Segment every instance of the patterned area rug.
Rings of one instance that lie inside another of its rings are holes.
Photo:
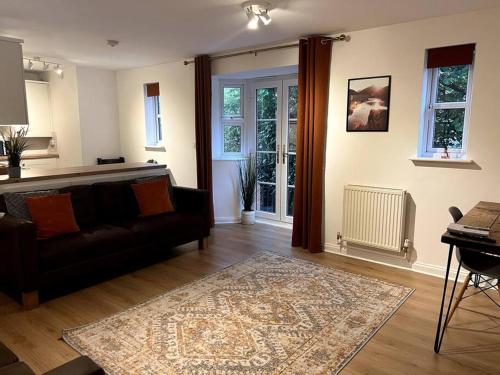
[[[306,261],[279,256],[268,252],[262,252],[245,261],[100,321],[81,327],[64,331],[63,339],[80,353],[90,356],[111,375],[126,374],[219,374],[223,375],[337,374],[410,295],[411,289],[326,267]]]

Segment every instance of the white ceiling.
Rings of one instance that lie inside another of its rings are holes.
[[[118,69],[149,65],[188,58],[200,53],[212,53],[295,40],[301,36],[313,34],[329,34],[373,27],[491,7],[500,6],[500,0],[287,0],[273,0],[276,9],[271,11],[272,23],[255,31],[246,29],[246,17],[241,7],[242,0],[16,0],[1,0],[0,5],[0,35],[16,37],[25,39],[24,50],[26,56],[39,56],[66,60],[77,64]],[[113,49],[106,45],[106,39],[116,39],[122,42]]]

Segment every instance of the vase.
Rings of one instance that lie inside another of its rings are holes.
[[[244,209],[241,213],[241,224],[246,225],[251,225],[255,224],[255,211],[245,211]]]
[[[20,178],[21,176],[21,167],[8,167],[8,172],[9,178]]]

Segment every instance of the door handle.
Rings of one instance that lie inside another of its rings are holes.
[[[279,145],[275,148],[277,148],[276,153],[276,164],[279,164],[280,162],[280,149]]]
[[[282,154],[282,161],[284,165],[286,162],[286,157],[288,154],[286,152],[286,145],[282,145],[283,149]]]

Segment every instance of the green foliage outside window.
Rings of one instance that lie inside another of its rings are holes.
[[[241,153],[241,126],[237,125],[224,125],[224,152],[229,153]]]
[[[241,108],[241,87],[224,87],[223,92],[223,116],[228,117],[242,117]]]

